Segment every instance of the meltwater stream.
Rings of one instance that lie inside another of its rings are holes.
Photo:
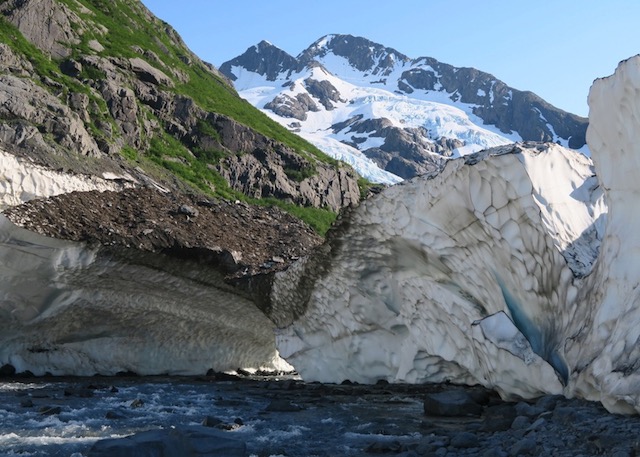
[[[180,426],[200,426],[208,416],[210,426],[219,421],[216,427],[247,444],[247,455],[266,456],[360,455],[366,447],[375,442],[392,442],[406,443],[418,441],[423,417],[421,395],[427,388],[405,386],[406,393],[396,387],[371,387],[359,391],[357,386],[306,384],[288,377],[273,380],[211,381],[210,377],[194,378],[84,378],[75,380],[39,379],[23,381],[0,382],[0,456],[77,457],[86,455],[94,443],[101,439],[127,436],[142,431]]]
[[[379,383],[375,385],[305,383],[291,376],[262,378],[237,378],[217,375],[202,377],[123,377],[0,379],[0,456],[57,457],[184,456],[185,452],[149,442],[133,449],[104,451],[104,440],[142,433],[169,433],[187,428],[207,437],[193,446],[201,451],[186,454],[202,456],[292,457],[389,455],[405,457],[428,456],[495,456],[532,455],[557,457],[583,455],[639,455],[640,441],[637,437],[640,417],[609,414],[599,403],[547,395],[530,402],[504,402],[494,393],[479,387],[464,387],[442,384],[407,385]],[[461,393],[477,402],[469,407],[433,408],[433,398]],[[229,439],[241,445],[232,453],[206,451]]]

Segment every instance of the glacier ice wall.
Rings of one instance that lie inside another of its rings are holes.
[[[300,286],[290,277],[300,275],[300,283],[313,284],[304,313],[293,319],[277,336],[279,351],[307,380],[375,382],[381,378],[393,382],[449,381],[484,384],[510,396],[530,397],[546,392],[561,393],[569,375],[563,348],[564,336],[572,332],[578,311],[579,277],[589,272],[597,255],[598,225],[603,209],[599,187],[592,182],[593,169],[589,160],[578,153],[555,145],[544,147],[505,146],[449,162],[440,174],[415,179],[388,189],[359,206],[334,233],[323,269],[312,260],[303,272],[292,270],[282,274],[273,292],[277,300],[285,300]],[[566,181],[557,181],[547,174],[551,167],[561,173]],[[561,213],[571,212],[574,224],[562,222]],[[589,239],[590,250],[580,251],[581,237]]]
[[[640,220],[638,216],[640,208],[640,185],[638,181],[640,174],[640,55],[620,63],[613,76],[596,80],[592,86],[589,96],[589,125],[587,136],[598,178],[602,185],[609,210],[606,234],[602,244],[600,257],[589,283],[581,298],[587,311],[581,332],[576,336],[577,343],[571,346],[568,356],[575,368],[575,381],[572,386],[574,394],[602,401],[608,409],[618,412],[640,411]]]
[[[221,273],[202,264],[134,250],[108,250],[42,236],[18,227],[0,215],[0,319],[0,364],[11,363],[19,372],[29,370],[35,374],[74,375],[112,374],[129,371],[144,375],[157,374],[204,374],[208,368],[221,371],[245,367],[280,369],[288,367],[275,350],[272,323],[255,307],[254,303],[224,283]]]
[[[443,381],[478,383],[498,390],[504,397],[533,397],[542,393],[559,393],[600,401],[613,413],[640,413],[640,206],[640,95],[640,55],[621,63],[613,76],[595,81],[589,95],[590,121],[587,138],[594,162],[560,146],[498,148],[449,162],[439,175],[420,177],[389,189],[361,205],[335,230],[320,259],[311,260],[281,275],[272,293],[277,308],[286,309],[289,301],[298,300],[298,311],[282,320],[277,342],[280,352],[307,380],[374,382],[379,379],[410,382]],[[305,295],[296,290],[296,284],[310,287]]]

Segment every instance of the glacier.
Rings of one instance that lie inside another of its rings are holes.
[[[376,163],[361,151],[377,145],[375,140],[385,141],[380,137],[368,136],[365,143],[360,144],[357,148],[347,143],[352,140],[353,133],[346,129],[336,133],[329,127],[360,116],[366,119],[385,119],[397,128],[424,128],[435,138],[445,137],[461,140],[465,145],[457,148],[454,155],[464,155],[491,147],[523,140],[517,133],[505,134],[495,127],[484,123],[471,112],[474,105],[453,102],[449,97],[436,92],[418,96],[418,91],[410,98],[367,80],[361,73],[349,66],[344,58],[336,57],[332,60],[326,56],[320,60],[322,65],[304,69],[296,73],[286,72],[274,81],[240,67],[231,67],[236,79],[233,83],[240,95],[271,118],[294,131],[332,157],[352,165],[359,174],[373,182],[385,184],[394,184],[403,180],[399,177],[378,167]],[[295,122],[263,107],[278,95],[283,93],[290,97],[309,94],[303,82],[309,79],[329,82],[338,92],[341,98],[328,109],[318,102],[317,111],[309,111],[304,121]],[[405,69],[404,64],[397,63],[393,73],[399,76]],[[283,88],[284,79],[291,83]]]
[[[102,191],[111,190],[115,191],[134,186],[136,182],[135,178],[127,174],[103,173],[102,177],[90,175],[73,174],[56,171],[34,163],[24,158],[20,158],[0,149],[0,211],[12,206],[17,205],[35,198],[43,198],[75,191],[82,191],[97,190]]]
[[[580,278],[590,272],[597,255],[601,232],[591,228],[605,217],[601,188],[592,184],[593,168],[589,160],[577,152],[554,145],[525,147],[512,145],[492,149],[447,162],[442,172],[401,183],[362,203],[334,230],[322,261],[328,268],[318,268],[314,258],[304,267],[283,272],[272,293],[274,301],[283,300],[282,307],[288,307],[289,288],[299,289],[297,281],[314,284],[303,314],[287,323],[277,336],[279,351],[305,379],[332,382],[344,379],[366,383],[379,381],[420,383],[449,381],[471,384],[481,383],[507,396],[534,397],[543,393],[561,393],[570,373],[564,355],[564,335],[575,331]],[[566,182],[556,186],[544,165],[550,160]],[[559,224],[556,214],[563,211],[576,215],[575,226]],[[581,199],[570,198],[564,192],[574,189]],[[586,243],[593,248],[584,253],[579,247]]]
[[[133,371],[140,374],[200,374],[211,368],[219,371],[250,367],[281,370],[294,367],[304,380],[330,382],[447,382],[482,385],[496,390],[505,398],[530,398],[549,393],[600,401],[610,412],[640,413],[640,326],[637,203],[640,160],[640,55],[621,63],[613,76],[595,81],[589,95],[590,123],[587,135],[592,159],[556,144],[522,144],[502,145],[446,161],[441,170],[394,185],[342,214],[323,245],[276,275],[259,297],[229,283],[215,267],[150,252],[51,239],[18,227],[0,214],[0,364],[11,364],[20,372],[87,375]],[[11,162],[23,181],[35,184],[19,196],[25,186],[5,187],[5,204],[67,189],[49,184],[61,178]],[[108,186],[101,181],[78,186]]]
[[[204,374],[209,368],[218,371],[233,370],[242,367],[272,370],[292,369],[278,356],[274,342],[273,325],[254,303],[227,285],[218,269],[195,262],[142,251],[112,249],[45,237],[16,226],[4,216],[0,215],[0,317],[0,364],[9,363],[19,372],[29,371],[37,375],[114,375],[120,372],[131,372],[143,375],[169,374],[174,375]]]
[[[277,308],[286,309],[294,299],[299,311],[282,319],[277,337],[278,350],[306,380],[338,382],[344,379],[371,384],[381,379],[393,382],[448,382],[483,385],[497,390],[504,398],[532,398],[547,392],[599,401],[612,413],[636,413],[640,411],[640,308],[637,213],[640,142],[640,55],[621,63],[613,76],[595,81],[589,95],[590,121],[587,137],[593,160],[559,146],[503,146],[447,162],[441,172],[419,177],[393,187],[362,203],[338,224],[319,257],[282,274],[271,294]],[[298,285],[311,288],[301,296]]]

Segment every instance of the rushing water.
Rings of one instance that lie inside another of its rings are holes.
[[[385,388],[366,388],[366,394],[355,393],[354,387],[306,384],[290,379],[273,380],[211,381],[207,379],[181,378],[92,378],[71,380],[33,380],[0,382],[0,455],[41,456],[82,456],[99,439],[124,436],[151,429],[200,424],[208,416],[222,420],[220,427],[247,443],[248,454],[259,456],[359,455],[373,442],[414,440],[418,436],[423,407],[416,387],[407,387],[413,394]],[[299,411],[270,410],[269,406],[275,399]],[[390,421],[389,407],[393,412]]]

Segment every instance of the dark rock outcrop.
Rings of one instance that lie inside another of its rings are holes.
[[[308,94],[301,93],[293,97],[286,94],[278,95],[271,101],[265,104],[264,108],[270,110],[283,117],[292,118],[304,121],[307,117],[307,112],[312,111],[319,111],[315,103]]]
[[[219,69],[223,74],[227,76],[232,80],[237,79],[232,70],[233,67],[240,67],[245,68],[253,72],[266,76],[268,80],[274,81],[282,72],[290,71],[298,66],[297,59],[268,42],[263,40],[255,46],[251,46],[242,55],[235,58],[222,64]]]
[[[442,137],[435,141],[431,140],[427,131],[423,128],[399,128],[386,118],[366,119],[359,115],[340,123],[332,125],[333,131],[351,134],[351,143],[356,147],[366,140],[367,136],[383,138],[384,142],[381,146],[364,149],[363,153],[375,162],[379,167],[406,179],[438,169],[444,162],[444,158],[450,155],[451,151],[464,145],[460,140]]]
[[[382,76],[388,75],[393,64],[397,62],[407,61],[410,59],[403,54],[395,50],[370,41],[364,38],[347,35],[329,35],[319,39],[310,46],[298,56],[298,59],[306,64],[320,56],[324,56],[329,52],[347,59],[350,65],[360,71]]]
[[[321,163],[307,160],[284,149],[258,149],[251,154],[235,155],[224,159],[217,170],[229,182],[233,188],[255,198],[273,197],[303,206],[327,207],[334,211],[359,202],[360,195],[355,176],[349,168],[340,168],[336,171]],[[305,174],[311,175],[302,179]]]
[[[217,456],[240,457],[246,456],[246,444],[240,440],[232,437],[227,433],[207,427],[199,426],[184,426],[179,427],[146,431],[122,438],[116,438],[97,441],[88,452],[88,457],[137,457],[143,455],[149,457],[178,456],[211,457]]]
[[[70,56],[72,46],[79,43],[80,39],[77,30],[72,26],[81,22],[80,18],[62,3],[56,0],[9,0],[0,5],[0,12],[21,31],[24,36],[38,48],[55,58],[62,58]]]
[[[336,102],[341,100],[339,91],[327,80],[318,81],[318,80],[307,78],[304,82],[306,87],[310,94],[319,100],[328,111],[334,109],[332,102]]]

